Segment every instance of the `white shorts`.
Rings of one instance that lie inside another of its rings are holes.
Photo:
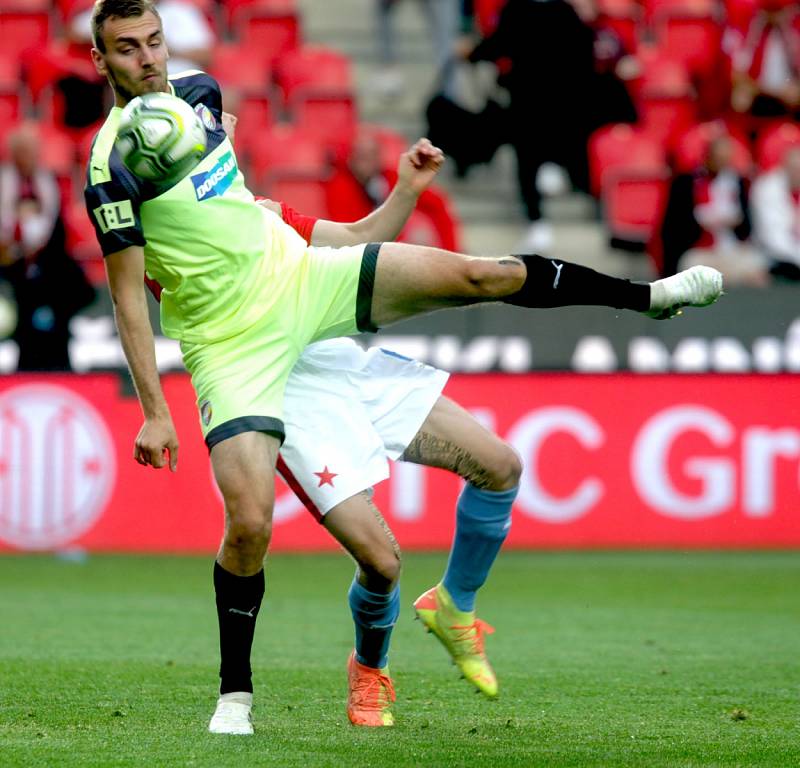
[[[284,394],[284,419],[286,434],[278,463],[278,472],[318,520],[339,503],[389,477],[388,459],[398,459],[418,431],[439,397],[449,377],[448,373],[386,350],[375,348],[365,351],[351,339],[333,339],[309,345],[293,368]]]

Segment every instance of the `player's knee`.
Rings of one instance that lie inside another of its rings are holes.
[[[270,540],[272,527],[270,510],[261,505],[251,505],[247,507],[241,507],[234,509],[228,508],[228,523],[226,531],[226,543],[230,546],[242,549],[265,550]]]
[[[507,296],[520,290],[525,280],[525,267],[513,259],[483,259],[467,259],[465,265],[465,275],[470,287],[471,295],[481,298],[486,298]]]
[[[401,570],[401,564],[400,553],[390,548],[370,552],[358,558],[359,566],[367,581],[366,588],[371,591],[379,592],[393,587],[399,579]]]
[[[512,446],[504,442],[499,442],[493,460],[488,468],[488,490],[504,491],[516,487],[519,483],[523,468],[520,456]]]

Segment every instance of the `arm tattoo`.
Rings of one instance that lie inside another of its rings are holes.
[[[457,474],[475,487],[484,489],[492,487],[492,480],[489,470],[481,465],[479,461],[463,448],[452,442],[420,430],[406,449],[400,460],[434,467],[446,469]]]

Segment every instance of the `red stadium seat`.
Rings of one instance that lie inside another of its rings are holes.
[[[668,193],[671,174],[666,166],[659,170],[613,170],[608,173],[603,188],[604,215],[611,237],[628,242],[639,243],[646,247],[650,247],[656,266],[660,268],[660,257],[652,247],[662,221]]]
[[[287,103],[298,90],[311,88],[353,92],[353,83],[350,59],[338,51],[321,46],[305,46],[282,56],[275,66],[276,81]]]
[[[296,124],[315,136],[318,140],[339,154],[346,152],[355,136],[358,120],[357,106],[354,95],[349,92],[339,92],[320,90],[303,90],[296,93],[290,104],[291,113]]]
[[[714,72],[722,55],[721,47],[722,27],[719,20],[713,12],[698,15],[682,9],[658,8],[655,13],[653,24],[660,47],[669,52],[670,56],[686,65],[692,74],[699,77],[708,76]]]
[[[800,127],[795,123],[786,121],[773,124],[762,130],[757,139],[755,152],[759,169],[767,170],[781,163],[784,154],[789,147],[800,145]]]
[[[261,59],[259,54],[256,50],[236,44],[219,44],[213,48],[213,59],[208,72],[226,88],[233,87],[244,92],[266,95],[271,84],[272,76],[272,71],[269,63]]]
[[[689,96],[678,96],[652,94],[643,96],[639,104],[639,109],[644,130],[668,146],[672,145],[676,138],[696,122],[698,117],[696,100]]]
[[[321,218],[328,218],[328,212],[326,198],[326,176],[319,174],[286,170],[271,173],[266,177],[264,190],[267,196],[277,201],[282,201],[304,214]]]
[[[226,110],[235,114],[238,118],[236,133],[236,146],[247,154],[252,143],[257,141],[271,125],[273,116],[271,98],[271,69],[269,63],[252,54],[252,50],[234,45],[220,45],[215,48],[213,62],[209,72],[222,84],[225,95]]]
[[[677,173],[689,173],[702,165],[710,143],[713,139],[722,135],[727,135],[733,143],[733,163],[737,171],[744,176],[749,176],[753,168],[753,159],[746,138],[731,132],[723,121],[712,121],[698,124],[680,136],[675,145],[674,158],[674,165]]]
[[[238,118],[236,133],[237,146],[243,153],[248,153],[255,144],[262,140],[273,124],[273,111],[271,102],[266,98],[254,96],[244,96],[238,100],[235,113]]]
[[[601,128],[590,136],[588,148],[591,192],[600,198],[605,176],[609,171],[622,168],[651,169],[661,169],[665,165],[666,157],[662,144],[650,135],[635,127],[625,124],[616,124]]]
[[[259,50],[261,57],[271,61],[289,51],[296,49],[301,41],[301,22],[299,13],[293,0],[252,0],[251,2],[237,3],[230,9],[229,27],[233,35],[249,48]]]
[[[636,101],[641,123],[644,130],[668,146],[682,132],[697,122],[697,102],[686,65],[659,48],[641,47],[639,57],[642,64],[642,74],[635,86]]]
[[[250,163],[259,186],[266,186],[266,177],[277,172],[293,171],[320,176],[325,174],[329,167],[329,154],[315,136],[293,125],[285,124],[277,124],[261,136],[261,140],[252,144],[250,151]]]
[[[276,64],[276,80],[283,93],[294,121],[299,125],[311,132],[327,145],[339,149],[349,146],[355,131],[357,120],[356,100],[353,90],[350,59],[338,52],[321,46],[309,46],[286,54]]]
[[[0,37],[3,47],[3,54],[7,56],[18,56],[24,51],[42,46],[47,43],[50,32],[50,10],[23,10],[21,7],[0,11]]]

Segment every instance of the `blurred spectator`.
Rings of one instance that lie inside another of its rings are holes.
[[[792,146],[786,152],[781,166],[760,175],[753,184],[752,203],[755,237],[771,262],[770,271],[775,277],[795,281],[800,280],[800,146]]]
[[[207,70],[211,62],[215,38],[212,28],[202,11],[194,4],[185,0],[160,0],[156,5],[161,18],[170,53],[168,64],[168,74],[173,75],[186,70],[194,69]]]
[[[521,248],[546,252],[552,245],[552,232],[542,218],[540,191],[537,186],[537,175],[543,164],[549,161],[566,168],[575,187],[588,191],[587,141],[591,128],[585,112],[595,80],[594,61],[594,35],[566,0],[510,0],[500,14],[497,29],[469,54],[470,61],[509,59],[511,68],[504,81],[510,95],[509,111],[511,142],[516,151],[520,192],[531,224]]]
[[[393,17],[400,0],[373,0],[375,5],[378,53],[380,68],[374,78],[375,89],[388,97],[396,95],[403,90],[403,78],[398,67],[398,54],[393,21]],[[460,27],[459,20],[461,13],[461,0],[420,0],[424,6],[435,52],[437,68],[443,72],[452,52],[453,44]]]
[[[385,201],[398,179],[397,169],[386,168],[382,162],[381,146],[376,136],[368,129],[360,129],[346,160],[340,163],[326,187],[327,207],[331,220],[349,222],[363,218]],[[450,204],[443,192],[431,187],[420,194],[415,210],[401,234],[397,239],[401,241],[459,251],[458,226]]]
[[[637,112],[626,83],[640,77],[642,66],[632,51],[628,51],[621,36],[606,20],[600,13],[597,0],[569,0],[581,19],[593,32],[593,49],[595,69],[595,81],[591,91],[591,102],[586,105],[587,119],[591,121],[592,131],[605,125],[615,123],[635,123],[637,119]]]
[[[77,5],[73,13],[67,20],[63,38],[52,41],[49,45],[26,57],[24,63],[26,78],[34,101],[40,101],[43,96],[51,96],[49,101],[41,101],[43,113],[50,117],[55,124],[79,134],[93,126],[105,116],[109,94],[106,80],[97,73],[90,57],[92,44],[89,20],[92,8],[82,10]],[[82,5],[89,5],[88,0],[84,0]]]
[[[790,0],[760,0],[760,9],[752,18],[746,30],[739,34],[734,30],[729,30],[728,39],[733,39],[731,60],[733,83],[731,101],[734,111],[756,117],[771,117],[789,115],[800,116],[800,14],[797,3]]]
[[[94,299],[94,291],[80,268],[66,252],[59,189],[53,174],[38,164],[41,150],[38,129],[34,123],[26,123],[11,133],[8,141],[9,161],[0,167],[0,271],[12,286],[18,310],[18,324],[13,337],[19,346],[18,370],[70,370],[68,345],[70,319]]]
[[[748,184],[739,174],[733,164],[733,143],[726,134],[721,134],[710,140],[703,165],[691,173],[677,175],[671,184],[662,229],[663,257],[663,271],[666,276],[696,264],[706,264],[719,269],[725,276],[726,284],[765,285],[769,279],[766,261],[748,241],[751,230],[748,201]]]

